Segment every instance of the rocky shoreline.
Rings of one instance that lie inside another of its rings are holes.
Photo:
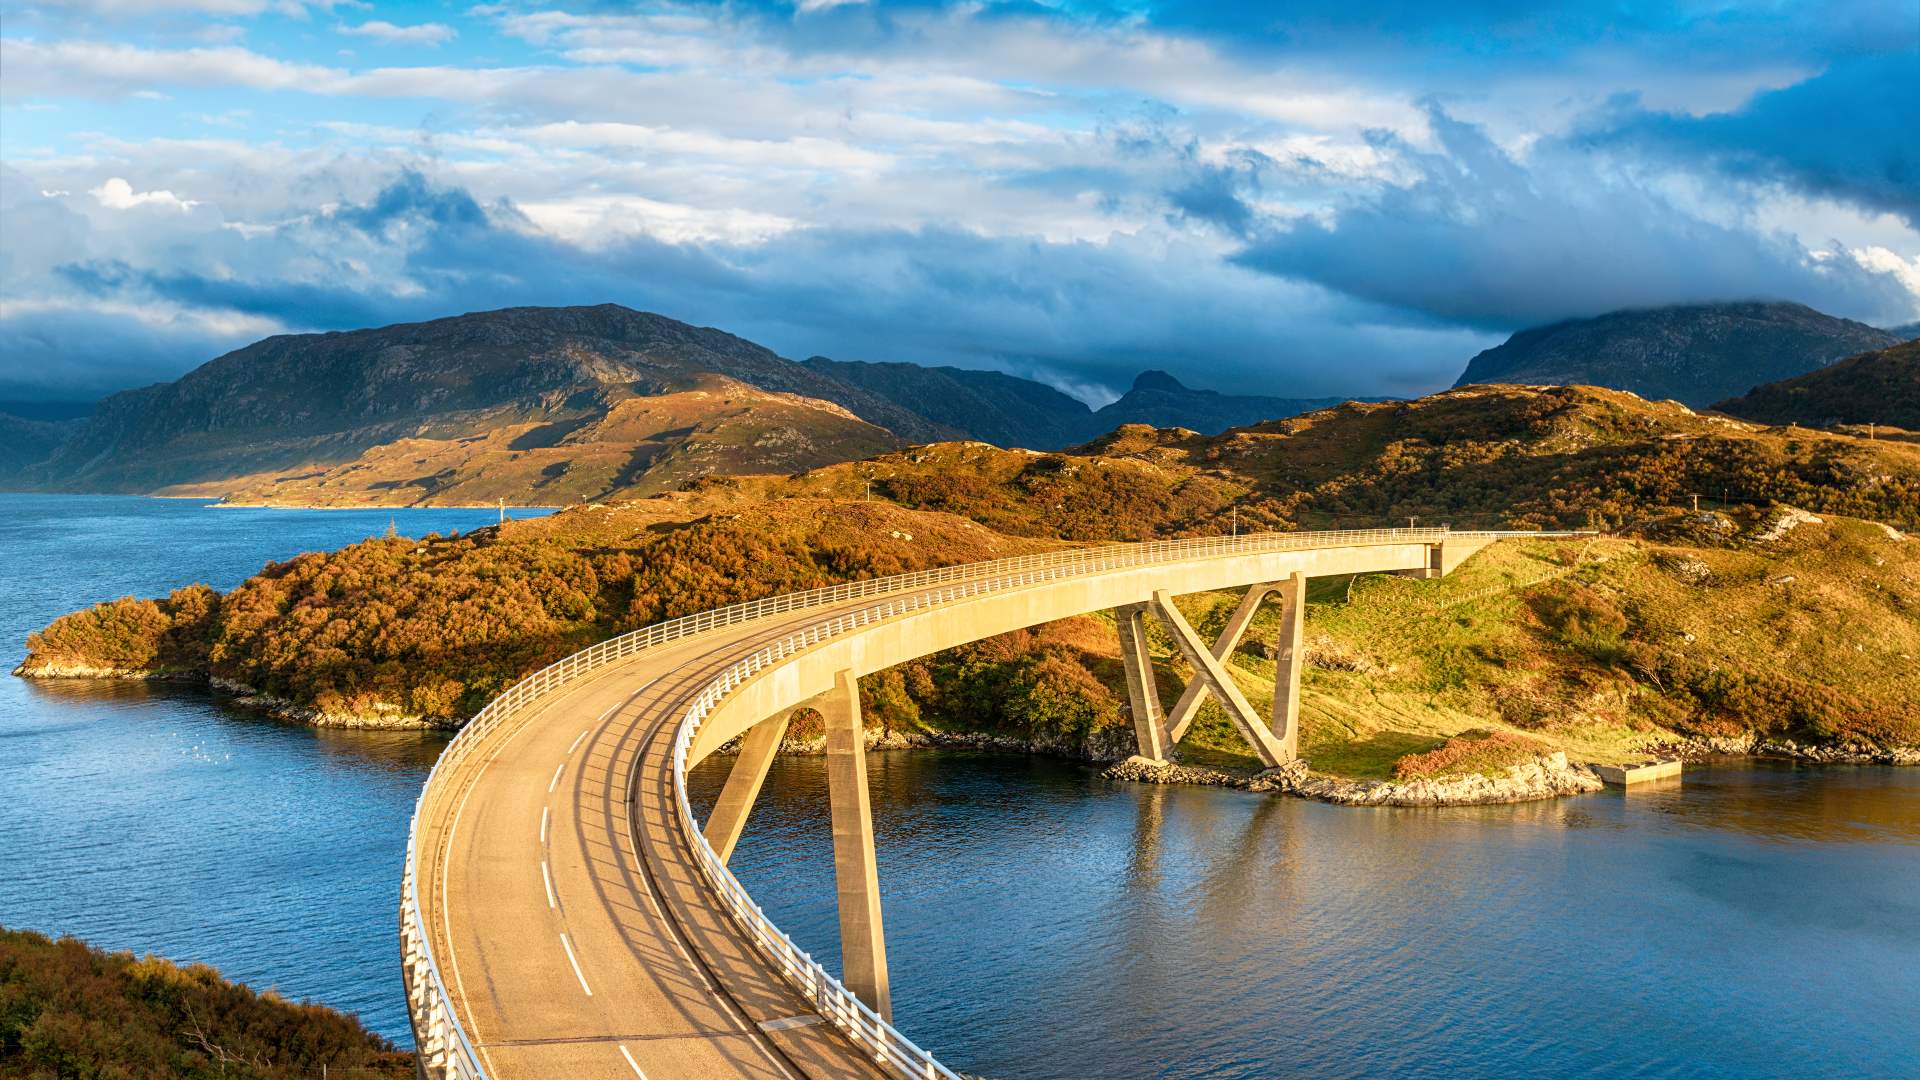
[[[95,667],[81,664],[40,665],[30,669],[23,663],[12,671],[13,676],[28,679],[91,679],[201,685],[224,695],[232,705],[265,714],[284,722],[337,730],[420,731],[457,729],[465,721],[445,721],[404,712],[399,706],[378,705],[372,713],[331,712],[261,692],[248,685],[199,672]]]
[[[1279,792],[1347,806],[1426,807],[1507,804],[1599,791],[1605,786],[1597,774],[1584,766],[1569,764],[1564,753],[1556,752],[1508,769],[1504,778],[1477,774],[1407,781],[1359,780],[1313,774],[1307,761],[1298,761],[1248,777],[1213,770],[1132,757],[1109,768],[1102,774],[1112,779],[1154,783],[1186,783],[1231,787],[1258,792]]]

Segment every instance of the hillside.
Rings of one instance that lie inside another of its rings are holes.
[[[81,426],[77,420],[60,421],[31,418],[0,411],[0,485],[11,485],[24,469],[48,457]]]
[[[305,1080],[325,1074],[347,1080],[414,1077],[414,1057],[361,1027],[354,1018],[314,1004],[297,1004],[229,982],[205,965],[178,966],[162,959],[98,951],[70,938],[53,941],[39,934],[0,929],[0,1075],[23,1078],[86,1077],[167,1080]]]
[[[395,503],[461,501],[478,494],[527,503],[558,503],[667,486],[698,467],[793,470],[863,455],[897,441],[950,437],[955,433],[882,399],[809,370],[732,335],[610,305],[594,307],[508,309],[370,330],[272,337],[211,361],[173,383],[114,395],[26,479],[50,490],[185,493],[270,492],[288,502],[317,498]],[[670,399],[648,413],[625,403],[664,396]],[[655,477],[659,460],[687,450]],[[613,461],[630,435],[628,460]]]
[[[1899,337],[1863,324],[1829,316],[1799,304],[1746,302],[1623,311],[1521,331],[1501,345],[1474,356],[1455,386],[1495,383],[1570,385],[1583,384],[1627,390],[1652,400],[1674,399],[1699,408],[1741,394],[1759,385],[1797,376],[1845,357],[1899,343]]]
[[[31,638],[24,675],[174,672],[217,676],[336,716],[377,714],[456,723],[522,673],[612,633],[728,602],[837,581],[1058,547],[1062,542],[1220,534],[1236,514],[1242,530],[1421,524],[1625,527],[1622,539],[1501,545],[1445,581],[1319,581],[1306,739],[1322,768],[1369,776],[1469,729],[1515,729],[1595,759],[1616,759],[1651,737],[1753,730],[1829,743],[1920,744],[1920,545],[1894,530],[1920,528],[1920,445],[1754,426],[1596,388],[1475,387],[1408,402],[1350,405],[1212,437],[1131,426],[1074,453],[1045,454],[966,443],[935,444],[788,477],[711,478],[674,494],[419,541],[375,540],[274,565],[225,596],[194,587],[160,600],[118,600],[64,617]],[[989,731],[1078,752],[1108,752],[1123,728],[1112,626],[1095,614],[969,646],[869,677],[873,723],[895,730]],[[1236,755],[1232,732],[1217,715],[1201,729],[1192,753]],[[1225,597],[1188,600],[1203,630],[1224,615]],[[1237,659],[1256,694],[1265,660],[1253,652]],[[1823,515],[1819,523],[1783,514],[1779,501]],[[1701,515],[1688,509],[1695,492],[1710,496]],[[1779,655],[1809,657],[1788,674]]]
[[[1758,387],[1748,393],[1713,406],[1718,411],[1760,423],[1828,427],[1843,424],[1872,424],[1920,431],[1920,339],[1863,354],[1798,377]]]
[[[1093,413],[1086,404],[1045,384],[996,372],[946,367],[927,367],[906,363],[843,362],[816,356],[803,362],[808,368],[907,407],[970,438],[1005,447],[1058,448],[1089,439]]]

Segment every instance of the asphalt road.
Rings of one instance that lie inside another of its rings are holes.
[[[469,1037],[494,1080],[525,1078],[861,1077],[886,1075],[761,960],[704,883],[677,823],[670,762],[674,728],[695,692],[750,645],[779,637],[830,613],[816,609],[687,640],[643,653],[540,701],[519,723],[504,726],[457,768],[450,810],[423,846],[422,905],[441,968]]]

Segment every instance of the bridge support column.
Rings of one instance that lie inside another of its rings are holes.
[[[1165,761],[1172,747],[1156,685],[1146,633],[1145,617],[1149,604],[1139,603],[1115,609],[1130,706],[1139,756],[1155,761]]]
[[[791,711],[759,722],[742,736],[739,753],[703,830],[704,836],[723,864],[727,862],[738,840],[790,722]]]
[[[1225,707],[1230,718],[1267,767],[1276,767],[1286,761],[1282,747],[1266,723],[1262,722],[1234,681],[1230,673],[1200,638],[1174,604],[1172,594],[1158,589],[1153,595],[1153,605],[1156,612],[1169,629],[1185,657],[1195,670],[1197,679],[1204,680],[1208,688]]]
[[[1306,600],[1306,576],[1296,572],[1276,589],[1282,606],[1281,624],[1275,646],[1275,682],[1272,712],[1272,730],[1285,760],[1291,761],[1298,757],[1300,696],[1304,655],[1303,634]]]
[[[815,701],[825,721],[830,804],[844,985],[884,1019],[891,1021],[890,995],[867,775],[863,728],[856,676],[850,669],[836,673],[834,688]]]
[[[1267,595],[1281,587],[1273,584],[1256,584],[1249,589],[1221,632],[1211,649],[1213,656],[1224,664],[1241,641]],[[1197,678],[1191,680],[1168,715],[1169,741],[1177,745],[1191,725],[1204,698],[1207,687],[1204,680]]]

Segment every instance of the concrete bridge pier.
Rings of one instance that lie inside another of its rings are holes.
[[[855,671],[844,669],[835,674],[833,689],[814,700],[826,723],[827,763],[844,986],[891,1024],[890,993],[867,774],[863,725]]]
[[[1150,605],[1136,602],[1115,610],[1118,627],[1130,709],[1135,730],[1138,754],[1154,761],[1165,761],[1177,737],[1169,735],[1155,680],[1145,626],[1145,617]]]
[[[1275,644],[1275,681],[1272,708],[1272,730],[1285,761],[1298,758],[1300,700],[1304,654],[1303,633],[1307,594],[1305,574],[1296,572],[1273,589],[1282,606],[1281,623]]]
[[[792,713],[786,712],[758,723],[742,736],[740,750],[703,831],[703,835],[723,864],[727,862],[744,829],[746,822],[789,725]]]

